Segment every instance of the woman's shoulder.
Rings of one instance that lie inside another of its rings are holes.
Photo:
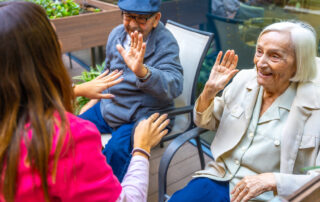
[[[303,83],[300,83],[298,84],[296,96],[295,101],[295,105],[305,107],[312,109],[320,109],[320,99],[319,101],[320,93],[320,83],[316,82],[307,82]]]
[[[66,115],[70,129],[70,133],[71,133],[73,138],[88,137],[96,137],[100,138],[100,134],[97,128],[92,122],[82,119],[71,113],[67,112]]]

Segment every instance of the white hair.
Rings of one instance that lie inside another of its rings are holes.
[[[291,42],[294,48],[295,54],[296,64],[297,68],[296,73],[290,80],[296,82],[304,82],[311,81],[315,78],[317,73],[316,58],[316,33],[312,26],[304,22],[298,21],[284,21],[282,22],[278,22],[270,25],[264,28],[260,34],[259,38],[264,34],[268,32],[274,31],[283,32],[289,32],[291,38]]]

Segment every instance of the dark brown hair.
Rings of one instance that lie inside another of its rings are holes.
[[[0,73],[1,77],[0,82],[0,170],[1,178],[0,185],[2,193],[6,201],[13,201],[15,196],[17,172],[20,150],[20,143],[23,138],[26,143],[28,154],[28,161],[32,169],[40,175],[46,201],[49,201],[47,176],[51,174],[54,178],[58,159],[68,127],[68,123],[66,119],[65,111],[72,111],[72,104],[73,96],[70,78],[63,64],[61,54],[61,48],[54,30],[49,21],[43,8],[33,3],[25,2],[5,2],[0,4]],[[54,127],[57,123],[60,128],[57,145],[55,149],[54,164],[53,170],[49,174],[48,162],[49,154],[52,148]],[[32,130],[32,135],[31,139],[27,135],[27,130]],[[29,125],[28,129],[25,125]]]

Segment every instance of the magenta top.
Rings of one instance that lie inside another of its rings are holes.
[[[47,178],[49,189],[50,201],[66,201],[70,202],[89,201],[116,201],[120,195],[122,189],[120,183],[114,175],[111,168],[106,162],[106,160],[101,151],[101,137],[95,126],[90,122],[81,119],[67,112],[67,118],[70,123],[70,132],[69,132],[58,161],[56,178],[54,182],[51,174]],[[16,190],[16,202],[25,202],[43,201],[44,197],[40,177],[37,173],[34,175],[26,161],[27,153],[27,149],[24,140],[22,140],[20,158],[18,168]],[[53,147],[50,153],[49,160],[49,166],[50,172],[53,167],[53,162],[58,130],[56,125],[55,130]],[[31,130],[28,133],[31,138]],[[72,140],[70,139],[71,134]]]

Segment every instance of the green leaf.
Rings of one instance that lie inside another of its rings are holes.
[[[73,79],[78,81],[77,84],[79,84],[87,82],[92,80],[101,74],[104,68],[105,64],[105,62],[104,62],[100,65],[96,65],[96,69],[95,69],[91,67],[90,70],[91,71],[84,71],[80,74],[82,75],[72,77]],[[89,102],[89,99],[84,97],[77,97],[76,99],[75,114],[79,114],[79,113],[81,109],[85,104]]]
[[[301,172],[305,173],[306,172],[311,170],[320,169],[320,166],[311,166],[309,167],[301,168]]]

